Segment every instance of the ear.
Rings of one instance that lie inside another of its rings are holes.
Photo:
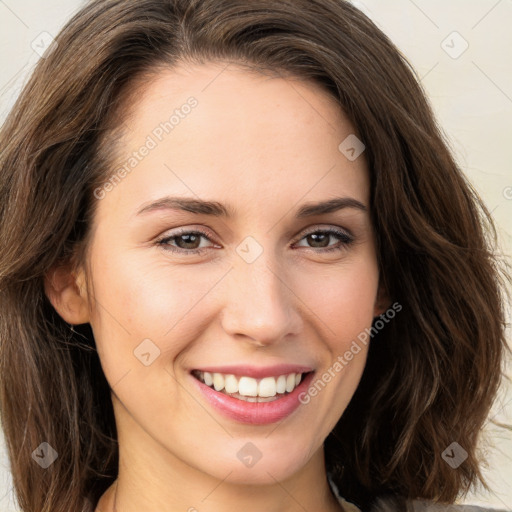
[[[71,270],[71,265],[64,265],[51,269],[45,276],[44,283],[45,293],[55,309],[62,318],[68,323],[72,325],[77,325],[89,322],[89,316],[88,301],[85,283],[85,275],[82,269],[76,272]]]
[[[389,308],[391,304],[391,300],[385,286],[381,280],[379,280],[379,285],[376,297],[374,308],[374,317],[380,316],[382,314]]]

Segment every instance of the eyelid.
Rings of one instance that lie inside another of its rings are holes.
[[[306,247],[304,248],[317,253],[326,253],[332,251],[340,251],[346,249],[353,243],[355,239],[351,232],[345,228],[331,225],[315,225],[300,232],[299,236],[292,242],[292,245],[304,239],[311,234],[316,233],[326,233],[330,236],[339,236],[339,243],[334,245],[323,248]],[[211,248],[209,247],[201,247],[194,249],[181,249],[165,243],[164,242],[175,239],[182,235],[189,234],[194,234],[202,236],[213,244],[215,244],[212,236],[202,227],[198,228],[188,227],[181,227],[171,233],[167,232],[160,236],[154,243],[163,247],[167,245],[167,250],[174,253],[185,255],[199,254]]]
[[[167,231],[163,234],[158,237],[155,241],[157,244],[163,241],[170,239],[176,238],[182,235],[187,234],[199,234],[203,236],[211,242],[214,243],[213,238],[210,233],[203,228],[191,227],[185,227],[183,228],[176,228],[176,230],[171,230],[171,232]]]
[[[353,239],[353,236],[350,230],[337,226],[321,224],[317,224],[309,228],[305,228],[305,230],[300,231],[299,235],[294,239],[292,243],[295,243],[310,234],[320,231],[325,231],[334,230],[340,231]],[[184,227],[182,228],[176,228],[177,231],[173,231],[170,235],[168,231],[158,237],[157,241],[165,240],[166,239],[176,237],[182,234],[187,234],[196,232],[202,234],[209,240],[213,242],[211,234],[201,227]]]
[[[301,240],[310,234],[318,232],[337,232],[345,234],[347,237],[354,238],[351,232],[345,228],[342,228],[338,226],[328,225],[322,224],[318,224],[311,227],[301,231],[297,238],[294,239],[293,244]]]

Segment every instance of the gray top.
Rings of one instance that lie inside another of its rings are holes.
[[[408,503],[410,512],[498,512],[512,512],[512,510],[499,509],[463,504],[439,504],[431,501],[413,500]],[[336,486],[328,475],[328,480],[331,487],[340,504],[342,505],[345,512],[362,512],[359,508],[353,504],[343,499],[340,495]],[[391,504],[382,498],[372,508],[371,512],[396,512]]]

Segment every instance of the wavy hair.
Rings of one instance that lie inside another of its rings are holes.
[[[505,350],[505,286],[509,276],[496,253],[497,235],[489,212],[454,160],[414,71],[390,40],[367,17],[344,0],[94,0],[85,6],[64,26],[50,52],[40,60],[0,132],[0,410],[17,500],[23,512],[92,512],[103,492],[118,475],[118,444],[109,387],[100,364],[89,324],[71,330],[51,305],[44,291],[44,277],[58,264],[82,262],[96,203],[94,191],[112,169],[112,146],[131,92],[148,77],[182,62],[225,61],[263,72],[282,73],[318,83],[337,101],[364,141],[371,180],[371,215],[376,234],[380,272],[388,295],[404,309],[373,337],[362,379],[350,404],[325,442],[326,468],[346,499],[367,510],[383,496],[394,497],[399,508],[410,498],[452,502],[478,481],[485,483],[479,468],[478,438],[499,387]],[[469,455],[457,471],[450,468],[441,454],[455,440]],[[45,471],[30,456],[41,442],[48,442],[59,455]]]

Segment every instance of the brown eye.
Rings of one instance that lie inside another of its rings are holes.
[[[201,247],[201,239],[205,239],[211,242],[211,241],[207,234],[201,231],[182,231],[175,234],[157,240],[156,244],[163,247],[165,249],[173,252],[184,253],[198,253],[208,249],[208,247]]]
[[[172,237],[175,239],[176,243],[180,248],[185,249],[195,249],[199,247],[200,241],[201,236],[194,234],[184,234],[178,236]]]
[[[337,250],[345,250],[354,240],[352,236],[345,232],[337,229],[318,230],[312,231],[306,234],[301,240],[306,240],[310,248],[315,249],[315,248],[322,249],[320,252],[325,252]],[[332,246],[330,243],[331,238],[336,238],[339,240],[339,244]]]

